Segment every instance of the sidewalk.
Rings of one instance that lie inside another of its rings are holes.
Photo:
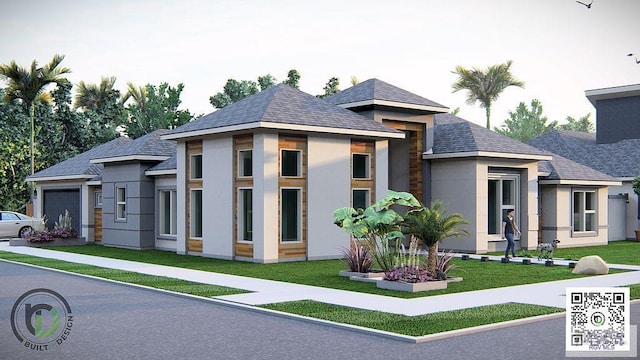
[[[165,266],[113,259],[27,247],[10,247],[8,242],[0,242],[0,251],[4,251],[134,272],[150,275],[163,276],[201,283],[224,286],[247,290],[252,293],[216,297],[219,299],[249,305],[257,305],[289,301],[310,300],[344,306],[411,316],[482,306],[514,302],[519,303],[533,304],[565,308],[565,293],[567,287],[607,287],[640,284],[640,266],[619,265],[609,264],[611,269],[636,270],[623,273],[500,288],[411,299],[406,299],[289,283]],[[555,264],[567,266],[567,261],[556,259]],[[500,261],[500,256],[488,256],[493,261]],[[472,254],[472,258],[480,257]]]

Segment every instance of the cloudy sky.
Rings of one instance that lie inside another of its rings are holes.
[[[351,75],[363,80],[375,77],[452,108],[461,107],[460,116],[484,126],[484,109],[465,104],[466,92],[451,93],[451,85],[457,78],[451,71],[458,65],[481,68],[513,59],[512,73],[527,84],[525,89],[511,88],[506,90],[494,106],[491,124],[499,125],[520,102],[530,103],[535,97],[541,101],[550,120],[564,120],[568,115],[579,117],[595,111],[584,95],[585,90],[640,83],[640,67],[628,53],[637,53],[640,60],[640,0],[594,0],[591,10],[573,0],[331,0],[317,1],[295,0],[216,0],[156,1],[146,0],[73,1],[69,0],[47,1],[23,0],[4,4],[0,17],[0,63],[17,62],[27,67],[33,59],[44,65],[56,53],[66,55],[63,65],[72,69],[71,81],[99,82],[101,76],[117,76],[116,87],[123,91],[128,81],[138,84],[184,83],[183,106],[196,114],[214,111],[207,99],[221,90],[228,78],[251,80],[268,73],[283,81],[289,69],[295,68],[302,74],[301,90],[318,95],[329,78],[339,76],[342,90],[350,85]]]

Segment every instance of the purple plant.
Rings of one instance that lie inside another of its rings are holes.
[[[449,271],[456,268],[458,266],[452,264],[451,260],[455,257],[453,251],[450,251],[446,253],[442,252],[436,258],[436,277],[441,280],[443,280],[447,278]]]
[[[77,238],[78,234],[76,230],[72,228],[60,227],[57,228],[55,228],[49,233],[53,236],[51,237],[60,238],[65,238],[63,239],[72,238]]]
[[[401,267],[393,268],[385,273],[384,279],[390,281],[398,281],[408,283],[414,283],[432,281],[436,280],[427,270],[418,267],[410,266],[403,266]]]
[[[342,250],[344,257],[344,261],[348,266],[350,271],[354,272],[365,273],[370,272],[372,265],[373,261],[373,257],[369,251],[367,245],[362,243],[358,241],[351,241],[349,248],[343,248]]]
[[[46,231],[32,231],[27,234],[25,238],[26,241],[35,243],[38,242],[46,242],[53,241],[54,237],[49,231],[45,230]]]

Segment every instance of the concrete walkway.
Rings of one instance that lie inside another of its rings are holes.
[[[607,287],[640,284],[640,266],[608,264],[613,269],[635,270],[623,273],[500,288],[411,299],[406,299],[289,283],[165,266],[113,259],[28,247],[10,247],[8,242],[0,242],[0,251],[4,251],[128,271],[151,275],[170,277],[194,282],[231,287],[250,291],[251,293],[216,297],[219,299],[249,305],[255,305],[308,299],[331,304],[411,316],[488,305],[492,305],[512,302],[542,305],[565,308],[565,293],[567,287]],[[567,265],[568,261],[555,259],[556,266]],[[501,261],[499,256],[488,256],[493,261]],[[532,263],[538,263],[537,259],[532,259]],[[472,255],[471,258],[478,258],[481,256]]]

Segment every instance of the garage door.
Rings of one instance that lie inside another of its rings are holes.
[[[60,214],[64,214],[67,209],[71,217],[72,227],[80,233],[81,232],[80,223],[81,216],[80,213],[80,193],[79,189],[67,189],[63,190],[44,190],[43,195],[43,208],[47,221],[47,227],[52,229]]]

